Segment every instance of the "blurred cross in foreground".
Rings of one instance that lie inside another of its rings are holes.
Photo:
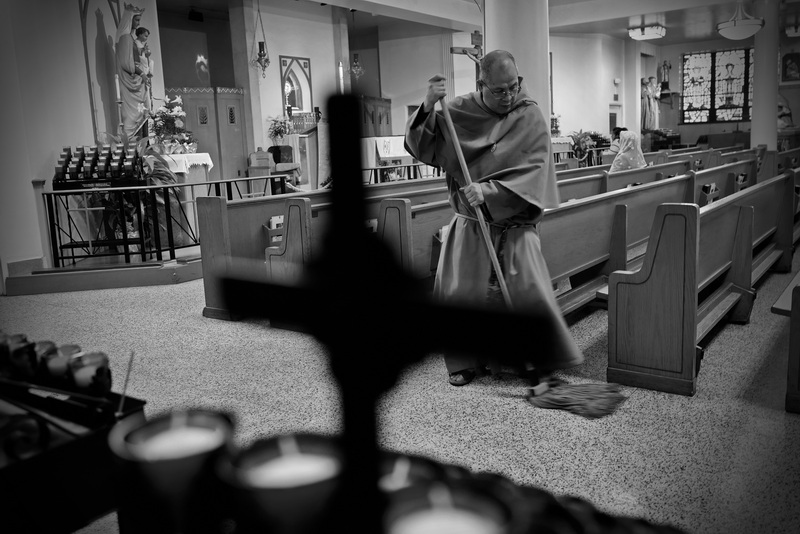
[[[328,347],[333,371],[341,390],[344,428],[342,438],[344,461],[342,484],[330,517],[324,523],[326,530],[371,533],[381,533],[385,500],[378,487],[379,453],[376,441],[376,402],[392,386],[403,369],[434,352],[447,350],[492,357],[504,365],[520,367],[537,354],[547,355],[553,343],[551,319],[493,309],[460,308],[433,301],[422,284],[403,271],[388,248],[366,229],[361,165],[358,99],[347,94],[332,97],[329,103],[334,215],[321,255],[306,271],[304,283],[292,287],[253,281],[246,276],[231,276],[223,281],[228,307],[232,313],[268,318],[310,332]]]

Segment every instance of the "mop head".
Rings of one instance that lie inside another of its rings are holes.
[[[551,379],[532,387],[526,400],[538,408],[566,410],[590,419],[596,419],[612,413],[628,398],[620,393],[620,385],[608,383],[592,384],[570,384],[558,379]]]

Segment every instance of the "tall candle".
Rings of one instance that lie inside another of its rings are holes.
[[[224,434],[220,428],[211,428],[200,426],[190,426],[181,425],[168,428],[147,438],[140,443],[130,444],[131,452],[140,459],[147,461],[170,460],[189,456],[213,450],[224,442]]]
[[[332,478],[338,474],[340,469],[338,460],[334,457],[316,454],[298,453],[293,453],[275,457],[262,463],[248,468],[243,474],[244,481],[254,487],[267,488],[291,488],[311,484]]]
[[[121,95],[119,83],[119,75],[115,74],[116,97],[118,101],[121,100]]]
[[[344,82],[343,65],[342,61],[339,61],[338,66],[339,85],[340,89],[340,94],[344,94]]]

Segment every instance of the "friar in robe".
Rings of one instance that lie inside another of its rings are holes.
[[[558,207],[559,203],[551,146],[550,128],[539,107],[523,87],[513,56],[508,51],[495,50],[480,60],[480,90],[453,99],[448,105],[458,139],[451,139],[442,112],[434,109],[434,104],[446,95],[445,78],[439,75],[430,79],[424,102],[409,119],[406,126],[405,147],[418,160],[445,170],[450,204],[455,212],[443,243],[434,284],[434,296],[448,302],[475,306],[500,305],[498,280],[478,224],[476,210],[481,210],[487,223],[514,311],[521,312],[528,310],[548,314],[557,330],[557,349],[547,354],[538,354],[536,339],[531,338],[530,351],[540,376],[555,369],[571,367],[583,363],[583,355],[573,340],[556,301],[551,280],[541,249],[538,227],[546,208]],[[450,384],[457,386],[467,384],[495,362],[484,362],[460,354],[444,353]],[[460,143],[473,184],[466,185],[453,142]],[[494,336],[497,332],[486,332],[476,325],[454,335]]]

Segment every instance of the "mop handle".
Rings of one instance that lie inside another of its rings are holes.
[[[475,209],[479,226],[485,242],[489,256],[495,271],[506,306],[511,310],[512,306],[509,292],[497,256],[481,209],[477,206]],[[439,100],[448,129],[453,140],[453,143],[464,178],[467,186],[472,183],[469,172],[455,129],[449,110],[445,101]]]

